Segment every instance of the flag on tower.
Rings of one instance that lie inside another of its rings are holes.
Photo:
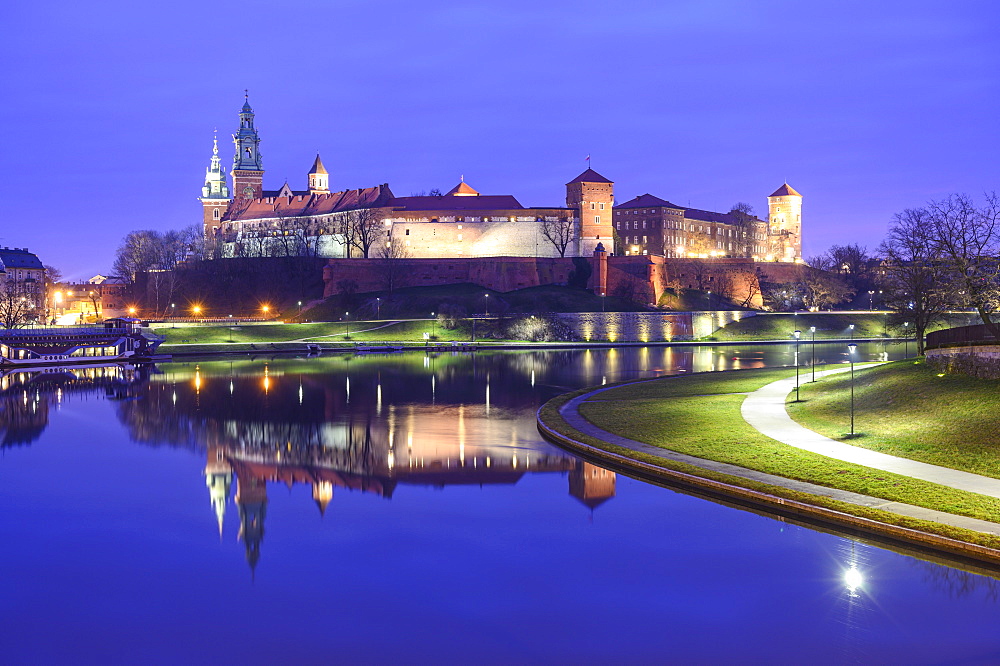
[[[588,154],[585,159],[589,164],[591,157],[590,154]]]

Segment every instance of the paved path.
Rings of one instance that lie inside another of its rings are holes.
[[[834,440],[806,428],[793,421],[786,411],[785,402],[788,395],[795,390],[795,378],[790,378],[771,383],[749,394],[742,405],[742,416],[751,425],[763,434],[785,444],[835,459],[931,482],[962,490],[1000,498],[1000,479],[988,477],[881,453]],[[816,373],[817,377],[846,372],[843,368]]]
[[[579,405],[614,387],[603,387],[573,398],[560,408],[560,415],[574,429],[601,440],[624,448],[670,460],[689,464],[700,468],[863,506],[882,510],[901,515],[991,534],[1000,535],[1000,524],[911,505],[791,479],[733,465],[691,456],[626,438],[598,428],[579,413]],[[776,408],[792,426],[834,444],[856,450],[860,449],[825,438],[796,424],[788,417],[784,407],[785,396],[794,388],[794,378],[770,384],[752,393],[744,402],[743,413],[746,419],[746,404],[752,396],[760,394],[762,414],[753,414],[754,419],[767,417],[782,428],[781,437],[788,436],[791,430],[775,412]],[[782,392],[776,404],[773,397],[768,396],[766,406],[763,391],[783,382]],[[971,477],[1000,485],[1000,480],[964,473]],[[845,371],[841,369],[816,374],[820,376]],[[951,472],[955,471],[919,463],[923,466]],[[797,445],[776,437],[785,444]]]

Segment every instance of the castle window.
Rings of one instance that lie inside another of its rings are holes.
[[[405,235],[410,235],[410,229],[406,229],[405,231]]]
[[[458,224],[457,227],[460,231],[463,227],[462,226],[462,224]]]
[[[590,207],[592,210],[596,209],[596,204],[592,202],[590,205]]]
[[[213,219],[218,220],[220,217],[220,210],[217,208],[213,210]]]
[[[602,203],[600,203],[600,209],[603,210],[604,210],[605,205],[602,201]]]
[[[458,241],[462,241],[463,239],[463,234],[459,233],[458,236]]]
[[[596,224],[600,224],[601,220],[601,217],[599,216],[595,216],[594,219],[594,223]]]

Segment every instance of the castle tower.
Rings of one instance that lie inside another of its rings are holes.
[[[200,199],[203,204],[203,226],[205,238],[212,238],[216,229],[220,226],[223,215],[230,202],[229,189],[226,180],[225,170],[221,166],[221,160],[219,156],[217,135],[213,141],[213,153],[210,164],[206,171],[206,178]]]
[[[772,257],[780,261],[802,262],[801,243],[801,221],[802,195],[785,183],[768,197],[769,217],[769,235],[772,242]]]
[[[247,561],[253,572],[260,557],[260,549],[264,534],[264,520],[266,515],[267,497],[266,480],[249,474],[242,475],[237,474],[237,488],[235,500],[238,508],[240,522],[239,539],[244,542]]]
[[[254,114],[247,97],[240,113],[240,127],[238,133],[234,134],[235,154],[232,172],[233,180],[233,194],[236,199],[253,199],[262,197],[262,180],[264,171],[259,150],[260,139],[254,125]]]
[[[580,461],[569,473],[569,493],[590,508],[594,509],[616,495],[616,473],[586,462]]]
[[[329,193],[329,178],[328,173],[322,162],[319,154],[317,154],[313,165],[308,175],[308,187],[310,194],[324,194]]]
[[[600,242],[616,251],[612,246],[613,234],[612,212],[614,200],[613,182],[589,168],[566,185],[567,191],[566,201],[568,207],[576,210],[580,221],[580,244],[578,256],[591,256]]]
[[[206,466],[204,472],[212,506],[216,515],[220,537],[222,536],[225,511],[230,491],[233,475],[231,466],[225,457],[223,447],[211,444],[208,448]]]

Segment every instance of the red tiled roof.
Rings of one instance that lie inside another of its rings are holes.
[[[248,220],[287,217],[316,216],[361,208],[377,208],[390,206],[394,198],[387,184],[374,187],[331,193],[309,194],[308,192],[296,193],[290,197],[266,197],[249,201],[241,200],[233,200],[222,221]]]
[[[476,190],[467,184],[463,180],[448,192],[445,196],[452,196],[456,195],[463,196],[477,196],[480,194]]]
[[[513,195],[448,196],[416,196],[395,198],[388,205],[398,210],[424,211],[481,210],[518,210],[524,208]]]
[[[792,196],[801,196],[801,194],[799,193],[786,183],[785,183],[773,193],[769,197]]]
[[[570,181],[566,185],[579,182],[588,183],[612,183],[614,182],[604,177],[589,167],[582,173],[574,179]]]

